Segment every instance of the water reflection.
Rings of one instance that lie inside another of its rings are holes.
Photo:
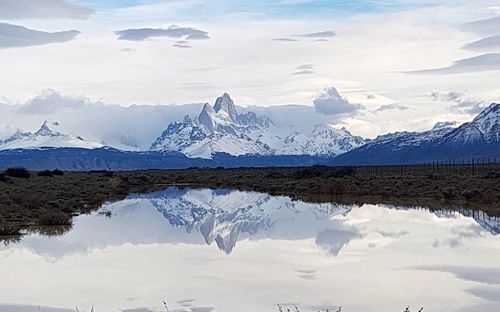
[[[397,311],[408,305],[425,305],[428,311],[464,311],[468,308],[480,307],[481,311],[491,311],[500,296],[500,255],[499,220],[478,212],[413,209],[373,205],[349,206],[334,204],[312,204],[260,193],[223,190],[198,190],[170,188],[162,192],[132,195],[120,202],[105,204],[99,213],[77,217],[70,231],[61,236],[27,235],[17,244],[0,247],[0,278],[11,282],[0,283],[1,311],[22,311],[39,303],[55,307],[96,306],[99,311],[164,311],[162,301],[167,300],[172,311],[274,311],[277,303],[301,304],[303,312],[342,305],[345,311]]]

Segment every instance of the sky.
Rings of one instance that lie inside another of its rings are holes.
[[[367,137],[393,131],[430,129],[437,121],[468,121],[491,102],[500,101],[500,5],[500,1],[430,0],[274,0],[249,1],[233,0],[168,0],[0,0],[0,71],[3,77],[0,87],[0,104],[21,105],[50,90],[67,97],[86,98],[92,103],[104,103],[128,106],[135,104],[160,105],[213,102],[218,95],[228,91],[238,105],[249,107],[260,106],[301,105],[313,107],[319,118],[303,121],[311,124],[325,120],[334,125],[345,126],[354,133]],[[0,119],[4,127],[10,121]]]

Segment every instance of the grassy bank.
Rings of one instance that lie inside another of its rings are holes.
[[[155,191],[174,185],[185,187],[229,188],[234,189],[264,192],[274,195],[283,195],[310,202],[373,203],[379,203],[409,206],[423,206],[431,209],[452,208],[465,208],[484,211],[493,216],[500,216],[500,169],[493,166],[479,173],[469,174],[467,170],[459,170],[424,173],[419,170],[412,173],[409,167],[396,168],[382,167],[370,170],[348,167],[267,168],[215,169],[160,170],[117,172],[102,171],[80,172],[62,172],[58,171],[28,172],[21,170],[12,170],[0,174],[0,235],[14,237],[26,230],[42,231],[46,234],[61,232],[61,228],[70,228],[72,218],[77,215],[92,212],[105,202],[123,199],[130,193]]]

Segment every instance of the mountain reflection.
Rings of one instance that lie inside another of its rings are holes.
[[[210,245],[215,242],[219,249],[230,255],[240,237],[254,237],[260,232],[267,232],[268,236],[285,239],[297,239],[316,235],[317,229],[312,224],[318,225],[321,220],[326,222],[336,215],[346,215],[353,207],[331,203],[316,204],[294,201],[287,197],[272,196],[267,194],[232,190],[217,190],[203,189],[199,190],[170,188],[165,191],[142,195],[131,195],[128,200],[139,200],[144,201],[156,208],[171,225],[178,227],[184,227],[188,233],[199,232],[203,237],[206,243]],[[339,233],[350,232],[339,222],[331,221],[327,224]],[[288,223],[291,227],[295,223],[297,227],[279,229],[278,232],[271,230],[279,223]],[[345,237],[337,236],[341,241],[340,245],[344,244]],[[302,230],[297,228],[302,226]]]
[[[270,239],[279,240],[313,240],[317,248],[332,256],[338,256],[351,241],[364,238],[366,230],[351,221],[345,221],[350,218],[377,221],[376,216],[352,216],[353,210],[376,211],[383,208],[404,213],[405,208],[367,205],[362,207],[332,203],[308,203],[281,196],[273,196],[262,193],[232,190],[190,189],[180,189],[172,187],[163,191],[146,194],[134,194],[119,202],[105,204],[97,214],[76,217],[73,228],[48,228],[35,234],[25,236],[20,244],[18,238],[12,238],[7,244],[17,243],[49,258],[57,259],[72,253],[88,253],[97,248],[101,249],[128,243],[135,245],[146,244],[165,244],[216,245],[218,249],[227,254],[232,253],[238,241],[245,239],[252,240]],[[446,246],[457,246],[463,237],[479,236],[481,231],[488,231],[493,234],[500,233],[500,220],[489,216],[482,212],[437,210],[431,213],[438,219],[452,220],[467,217],[474,219],[467,227],[455,232],[455,237],[442,241],[436,240],[433,247]],[[408,209],[408,213],[400,215],[401,223],[391,231],[383,223],[372,232],[390,239],[395,239],[411,234],[404,223],[431,214],[428,210]]]

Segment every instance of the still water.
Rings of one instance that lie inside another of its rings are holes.
[[[89,309],[93,304],[96,312],[107,311],[147,312],[165,311],[163,300],[171,311],[223,312],[236,311],[260,312],[277,311],[278,302],[284,306],[297,304],[301,311],[333,310],[340,305],[345,312],[400,311],[407,306],[417,309],[423,306],[425,311],[467,311],[500,312],[500,234],[500,220],[475,213],[442,211],[432,212],[422,209],[406,209],[377,205],[350,206],[335,204],[312,204],[260,193],[223,190],[169,188],[161,192],[131,196],[120,202],[105,204],[98,213],[76,217],[72,230],[60,236],[27,235],[19,242],[0,246],[0,311],[32,311],[59,312]]]

